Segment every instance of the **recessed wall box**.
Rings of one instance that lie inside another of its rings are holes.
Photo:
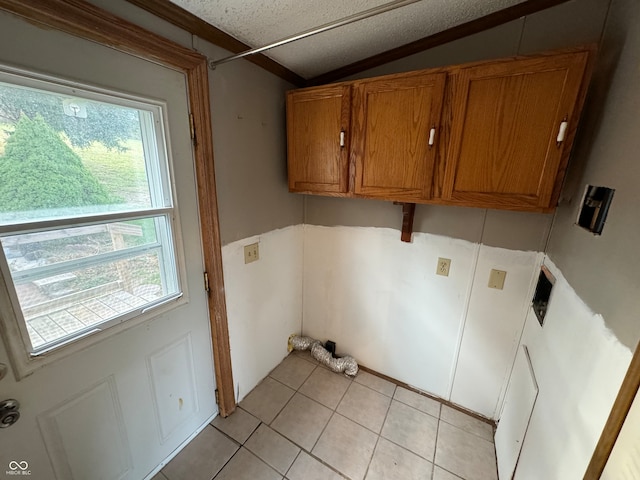
[[[609,209],[615,190],[606,187],[587,185],[584,194],[577,220],[577,224],[596,235],[601,235]]]
[[[541,326],[543,326],[544,320],[546,313],[552,289],[555,282],[555,279],[548,269],[543,265],[540,272],[538,281],[532,303],[532,307],[537,318]]]

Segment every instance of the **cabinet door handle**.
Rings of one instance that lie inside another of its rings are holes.
[[[568,124],[568,122],[566,119],[562,121],[560,125],[559,130],[556,141],[558,146],[564,141]]]
[[[429,147],[433,146],[434,145],[436,129],[435,127],[432,127],[430,130],[428,143]]]
[[[344,130],[340,132],[340,138],[339,136],[340,142],[340,147],[344,147],[345,145],[345,132]]]

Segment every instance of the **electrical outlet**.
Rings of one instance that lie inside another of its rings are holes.
[[[244,258],[245,264],[251,263],[259,260],[259,243],[257,242],[252,244],[244,246]]]
[[[445,276],[449,276],[450,265],[451,263],[451,259],[443,258],[438,258],[438,260],[436,272],[437,275]]]
[[[500,270],[492,269],[490,275],[488,285],[489,288],[497,289],[501,290],[504,288],[504,284],[507,272]]]

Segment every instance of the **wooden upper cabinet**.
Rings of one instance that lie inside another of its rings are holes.
[[[359,195],[409,202],[429,199],[431,195],[431,182],[439,131],[439,125],[447,73],[420,74],[390,76],[378,80],[355,82],[353,88],[351,163],[354,176],[354,194]]]
[[[557,203],[585,95],[591,49],[580,49],[411,72],[299,90],[287,93],[289,188],[294,192],[350,197],[366,197],[411,203],[428,203],[541,212],[552,211]]]
[[[288,92],[287,97],[287,129],[289,190],[295,192],[318,193],[339,195],[348,191],[350,100],[350,85],[338,85]]]
[[[484,207],[542,211],[555,208],[582,104],[581,88],[588,57],[588,51],[565,54],[540,56],[532,59],[508,60],[459,70],[456,75],[451,108],[451,135],[446,158],[442,197],[443,203],[450,203]],[[558,141],[561,130],[564,138]]]

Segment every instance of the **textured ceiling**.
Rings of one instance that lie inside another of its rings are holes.
[[[421,0],[416,3],[270,50],[263,53],[294,72],[307,79],[447,29],[519,3],[524,0]],[[293,34],[357,13],[388,2],[390,0],[171,0],[172,2],[252,47],[259,47]]]

